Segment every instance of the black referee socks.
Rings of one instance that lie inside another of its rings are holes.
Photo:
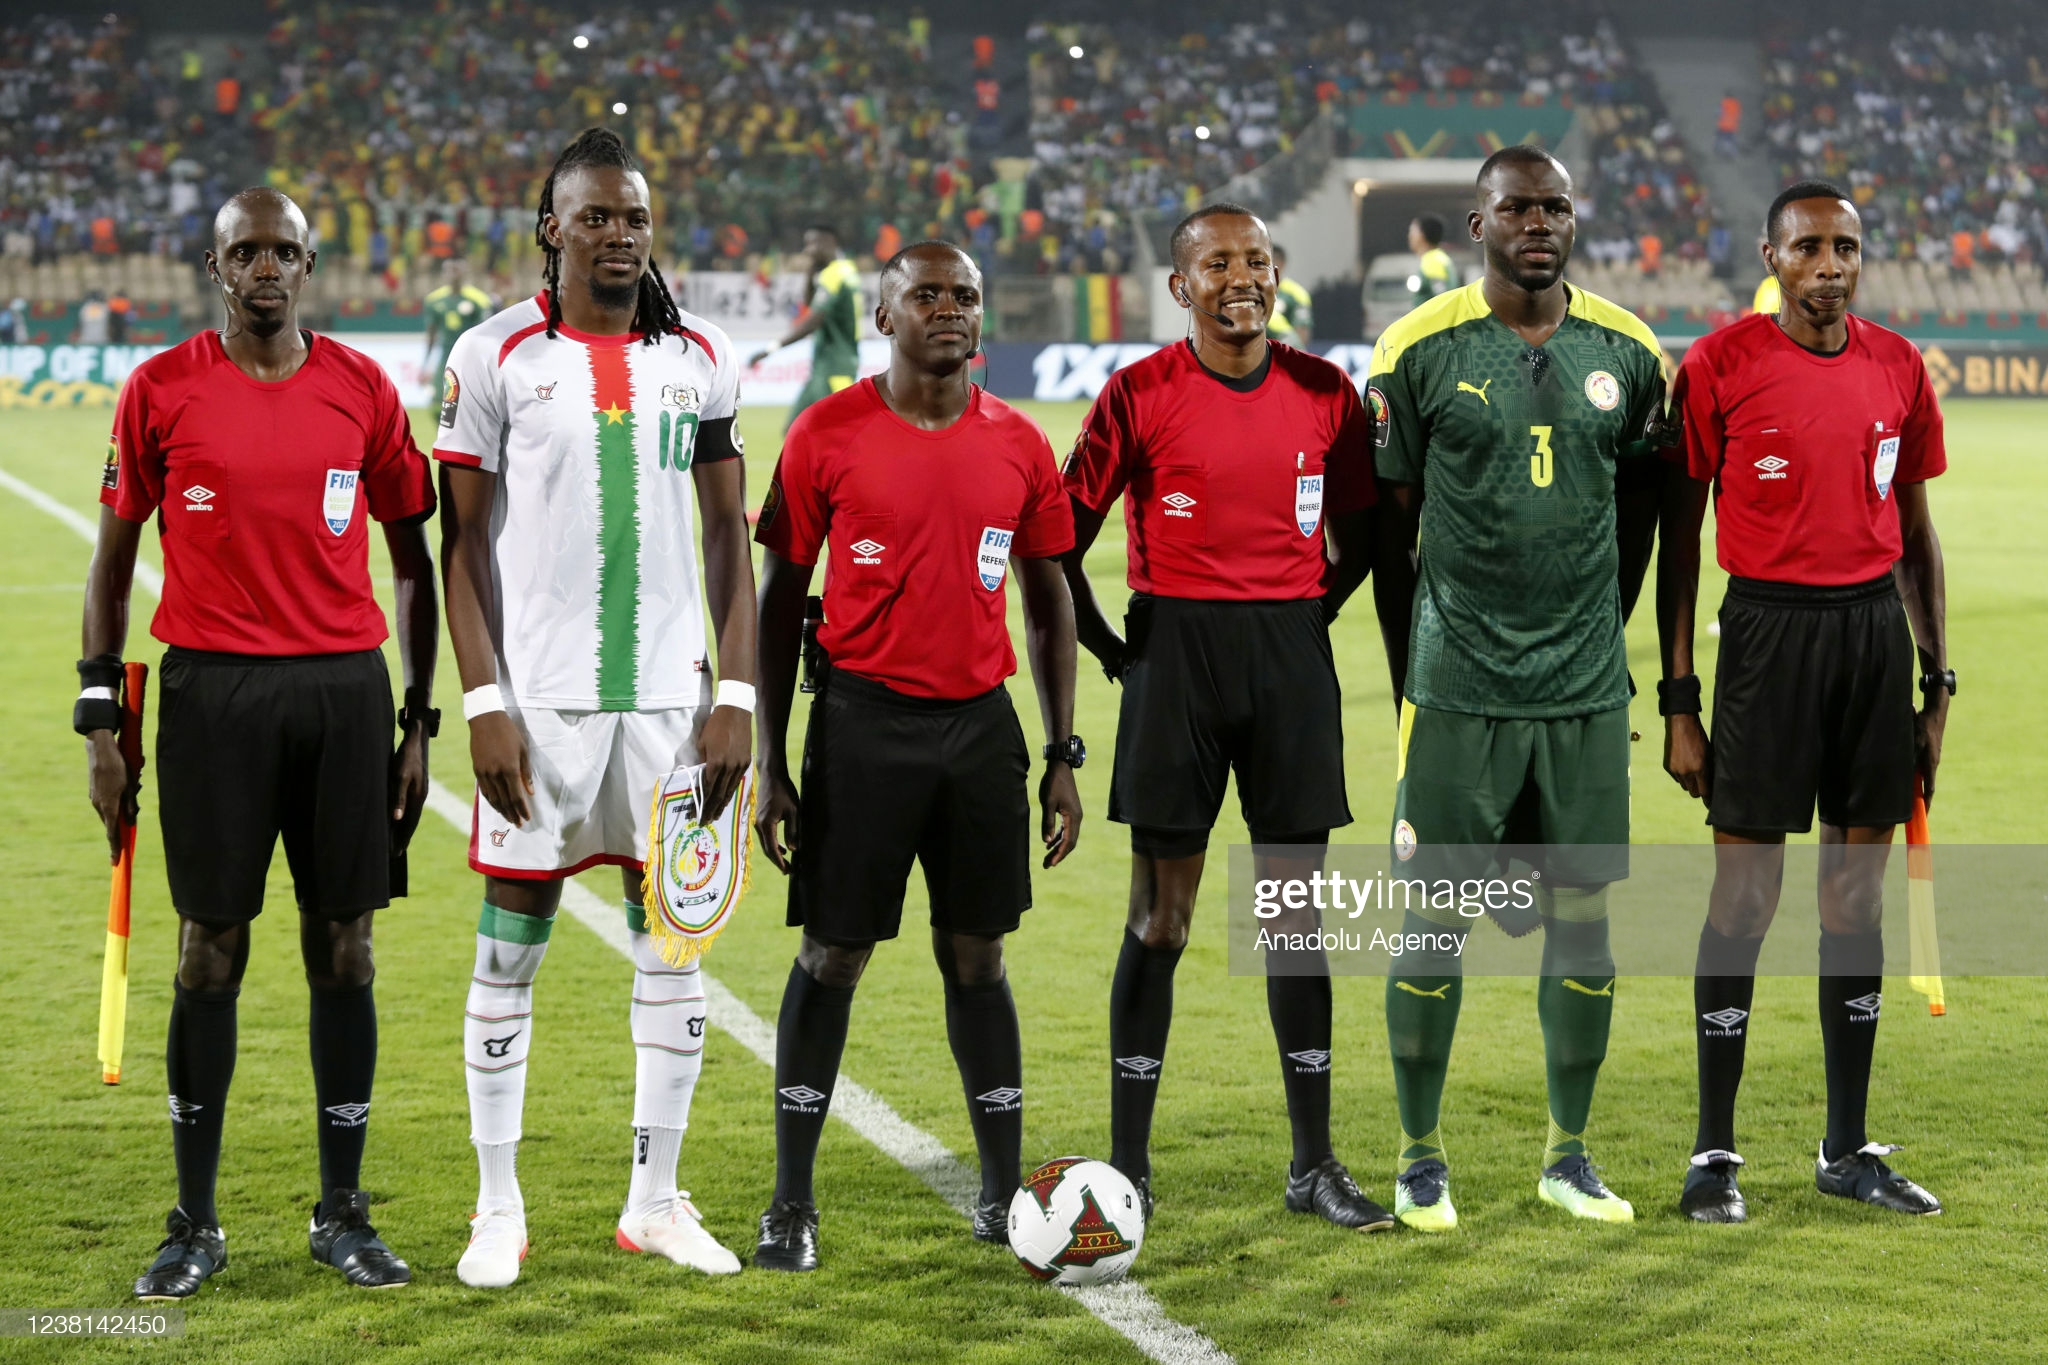
[[[776,1075],[776,1201],[812,1203],[815,1158],[847,1037],[855,987],[831,987],[818,982],[799,964],[793,963],[778,1017]]]
[[[1305,1174],[1333,1153],[1330,1132],[1332,989],[1323,953],[1317,952],[1270,952],[1268,958],[1267,996],[1269,1015],[1278,1046],[1292,1137],[1292,1177]],[[1301,974],[1281,974],[1284,962]]]
[[[167,1076],[180,1207],[197,1225],[218,1225],[215,1195],[225,1104],[236,1063],[238,987],[220,992],[192,991],[175,982],[167,1039]]]
[[[1695,1152],[1735,1151],[1734,1110],[1745,1061],[1746,1039],[1755,986],[1755,967],[1764,938],[1731,938],[1721,935],[1710,923],[1703,925],[1699,941],[1694,983],[1699,1102]]]
[[[1834,1161],[1863,1147],[1867,1141],[1865,1121],[1870,1074],[1881,1001],[1884,950],[1881,928],[1862,933],[1836,934],[1822,930],[1819,951],[1819,1012],[1824,1045],[1828,1098],[1828,1116],[1825,1149],[1826,1160]]]
[[[318,1111],[316,1115],[323,1213],[331,1208],[333,1190],[358,1190],[378,1048],[377,1020],[372,984],[313,989],[310,996],[309,1039]]]
[[[1150,1177],[1149,1138],[1173,1007],[1173,976],[1185,946],[1152,948],[1126,928],[1110,994],[1110,1037],[1112,1060],[1111,1122],[1111,1164],[1133,1181]]]
[[[1021,1038],[1013,997],[1007,979],[967,984],[943,977],[948,1038],[963,1084],[980,1164],[982,1201],[1006,1204],[1019,1187],[1023,1109]]]

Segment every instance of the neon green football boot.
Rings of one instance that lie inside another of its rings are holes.
[[[1400,1222],[1417,1231],[1435,1233],[1451,1231],[1457,1226],[1457,1215],[1448,1190],[1448,1170],[1445,1162],[1432,1158],[1419,1161],[1397,1177],[1395,1213]]]
[[[1599,1180],[1588,1157],[1584,1155],[1573,1155],[1562,1158],[1544,1170],[1538,1186],[1539,1198],[1581,1218],[1612,1223],[1633,1223],[1634,1215],[1632,1204],[1614,1194]]]

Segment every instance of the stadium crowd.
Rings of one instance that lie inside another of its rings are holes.
[[[1785,180],[1820,175],[1848,184],[1862,209],[1872,258],[1914,260],[1965,275],[1978,264],[2048,260],[2048,217],[2044,217],[2041,190],[2048,177],[2048,27],[2037,22],[1997,31],[1969,31],[1905,25],[1890,32],[1830,30],[1771,41],[1765,52],[1765,138]]]

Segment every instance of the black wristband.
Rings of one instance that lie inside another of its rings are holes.
[[[105,688],[110,695],[103,697],[80,696],[74,703],[72,722],[74,731],[83,736],[98,730],[118,731],[121,724],[120,698],[124,680],[123,662],[117,654],[107,653],[77,662],[82,691]]]
[[[1657,684],[1659,716],[1669,717],[1676,715],[1699,715],[1703,711],[1701,681],[1697,674],[1677,678],[1660,680]]]

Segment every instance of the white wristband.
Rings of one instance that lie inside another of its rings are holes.
[[[505,710],[500,689],[495,683],[480,686],[463,694],[463,713],[466,721],[473,720],[480,716]]]
[[[722,680],[716,684],[714,706],[733,706],[750,714],[754,712],[756,703],[756,690],[753,685],[733,680]]]

